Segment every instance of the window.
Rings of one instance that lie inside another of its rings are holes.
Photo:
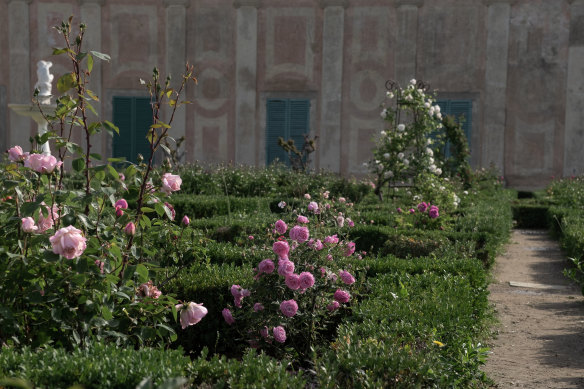
[[[124,157],[129,161],[136,163],[138,154],[142,154],[145,159],[149,158],[150,154],[150,145],[146,137],[148,131],[152,123],[152,110],[149,97],[121,97],[117,96],[113,98],[113,122],[119,129],[119,134],[114,134],[113,141],[113,157]]]
[[[440,106],[442,115],[449,115],[454,117],[457,122],[459,122],[461,116],[465,117],[462,127],[470,149],[471,145],[472,114],[472,100],[437,100],[436,104]],[[449,145],[446,143],[445,156],[449,158],[450,154]]]
[[[266,164],[269,164],[277,158],[282,162],[290,165],[289,158],[282,148],[278,145],[278,138],[281,137],[285,140],[293,139],[297,148],[302,148],[304,144],[304,135],[309,133],[309,119],[310,101],[306,99],[267,99],[267,105],[266,136]]]

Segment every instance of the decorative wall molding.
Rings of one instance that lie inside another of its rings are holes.
[[[423,6],[424,4],[424,0],[396,0],[395,5],[397,7],[405,6],[409,5],[418,7],[419,8]]]
[[[190,6],[191,2],[191,0],[163,0],[163,3],[165,7],[168,7],[174,5],[183,6],[186,8],[188,8]]]
[[[318,5],[323,9],[328,7],[341,6],[346,9],[349,5],[349,0],[318,0]]]
[[[260,8],[262,5],[262,0],[235,0],[233,4],[234,8],[247,7],[251,7]]]

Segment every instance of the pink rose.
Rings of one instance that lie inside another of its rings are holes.
[[[186,215],[184,215],[181,221],[181,222],[184,226],[188,226],[190,224],[190,220],[188,216]]]
[[[46,218],[41,211],[39,214],[38,223],[38,228],[39,226],[38,232],[42,233],[49,229],[53,227],[55,221],[56,221],[60,218],[58,206],[55,204],[50,208],[43,202],[42,204],[48,212],[48,216]]]
[[[259,263],[258,268],[259,272],[262,273],[270,274],[274,271],[275,267],[274,262],[270,259],[266,259],[264,260],[263,260]]]
[[[298,243],[302,243],[309,239],[309,231],[307,227],[303,227],[296,225],[298,226],[295,226],[290,230],[289,235],[291,239],[298,242]]]
[[[249,290],[245,289],[238,285],[232,285],[230,291],[231,289],[231,293],[234,298],[234,302],[236,306],[236,307],[241,308],[242,306],[241,301],[242,303],[243,298],[246,297],[250,296],[251,292]]]
[[[308,205],[308,211],[310,211],[314,213],[317,213],[319,209],[318,204],[315,202],[310,202]]]
[[[289,274],[285,276],[285,284],[292,290],[298,290],[300,287],[300,279],[299,275],[295,274]]]
[[[336,244],[339,242],[339,238],[338,238],[337,234],[334,235],[325,237],[324,243],[327,244]]]
[[[337,289],[333,295],[334,299],[340,303],[345,303],[349,301],[351,297],[349,293],[349,292],[339,289]]]
[[[160,290],[159,291],[150,279],[147,283],[144,283],[139,286],[137,295],[141,297],[146,297],[155,299],[159,298],[161,294],[162,294]]]
[[[303,272],[299,274],[300,283],[300,287],[303,289],[307,289],[313,286],[315,282],[315,279],[311,272]]]
[[[315,242],[314,240],[311,246],[313,248],[317,251],[323,250],[324,246],[320,239],[317,239]]]
[[[310,194],[306,193],[305,195],[304,193],[304,198],[307,199],[311,199],[311,198]]]
[[[175,219],[176,213],[175,209],[174,208],[170,203],[166,202],[163,204],[169,209],[171,214],[170,219],[173,220]]]
[[[8,152],[10,161],[15,162],[23,160],[25,156],[21,147],[17,145],[9,149]]]
[[[417,207],[418,211],[422,213],[423,213],[427,210],[428,206],[429,205],[425,202],[422,202],[417,205]]]
[[[285,277],[293,273],[295,268],[295,264],[291,261],[286,259],[287,260],[280,260],[278,264],[279,265],[278,270],[278,274]]]
[[[170,173],[165,173],[162,177],[162,188],[161,190],[168,195],[179,190],[182,183],[182,180],[179,175],[174,175]]]
[[[438,218],[439,216],[439,209],[437,206],[433,205],[431,205],[429,210],[428,213],[429,217],[433,219]]]
[[[282,220],[278,220],[275,224],[275,229],[278,233],[282,235],[283,234],[287,231],[287,227],[286,223]]]
[[[300,223],[305,224],[309,223],[309,219],[307,217],[300,215],[297,218],[297,222]]]
[[[235,323],[235,321],[232,315],[230,310],[228,308],[224,308],[222,312],[222,315],[227,324],[231,325]]]
[[[21,218],[22,224],[22,230],[26,233],[31,233],[36,232],[39,228],[35,224],[34,219],[31,217]]]
[[[286,333],[285,329],[281,326],[278,326],[273,328],[273,332],[274,338],[276,341],[280,343],[284,343],[286,340]]]
[[[287,300],[282,302],[280,305],[280,309],[283,315],[287,317],[292,317],[296,314],[298,309],[298,305],[296,301],[292,299],[291,300]]]
[[[350,227],[354,227],[354,223],[350,218],[346,218],[345,221],[348,225]]]
[[[354,283],[355,281],[355,279],[349,272],[342,270],[339,273],[339,275],[341,279],[345,284],[350,285]]]
[[[180,321],[182,330],[191,325],[197,324],[208,312],[206,308],[202,304],[198,304],[193,302],[189,302],[185,308],[183,304],[176,305],[176,309],[179,310],[180,308]]]
[[[95,260],[95,265],[99,267],[101,275],[102,274],[104,274],[104,264],[105,264],[104,262],[99,260]]]
[[[49,238],[54,253],[62,256],[68,259],[72,259],[81,256],[86,247],[86,238],[81,234],[83,232],[72,226],[68,226],[60,229],[54,235]]]
[[[121,208],[116,208],[116,211],[115,212],[117,217],[120,217],[124,215],[123,209]]]
[[[338,201],[341,203],[345,203],[346,201],[347,200],[343,197],[339,197]]]
[[[132,222],[130,222],[125,226],[124,231],[126,235],[131,236],[135,235],[136,231],[136,227],[134,223]]]
[[[339,215],[339,217],[338,215],[336,219],[337,221],[338,227],[341,228],[344,226],[345,220],[343,216]]]
[[[288,254],[290,249],[289,244],[285,241],[275,241],[273,245],[273,250],[276,255],[281,259],[288,259]]]
[[[338,301],[333,301],[333,302],[327,305],[327,309],[332,312],[333,311],[334,311],[340,307],[340,305]]]
[[[269,335],[269,330],[267,326],[264,326],[260,331],[260,333],[263,338],[267,339]]]
[[[128,204],[126,200],[122,198],[122,199],[117,200],[115,204],[115,208],[117,211],[118,207],[120,209],[126,209],[128,208]]]
[[[30,168],[35,171],[39,173],[53,173],[54,169],[61,166],[62,162],[57,160],[54,156],[50,155],[36,154],[29,154],[24,162],[24,166]]]
[[[255,303],[253,307],[254,311],[257,312],[263,310],[264,310],[264,308],[263,304],[259,303]]]
[[[344,255],[347,256],[347,257],[352,255],[355,251],[355,243],[353,242],[349,242],[348,244],[347,242],[347,247],[345,251]]]

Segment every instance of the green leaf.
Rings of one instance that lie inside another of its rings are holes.
[[[108,164],[107,167],[108,171],[112,177],[113,178],[116,180],[120,179],[119,178],[119,174],[114,167]]]
[[[142,207],[141,210],[144,213],[150,213],[155,211],[156,210],[148,207]]]
[[[103,318],[108,321],[112,319],[113,319],[113,315],[110,310],[106,305],[103,305],[101,310]]]
[[[148,275],[149,273],[147,268],[142,264],[138,264],[136,267],[135,273],[138,275],[138,282],[143,283],[148,281]]]
[[[159,202],[155,204],[155,208],[156,212],[157,213],[159,217],[163,217],[161,216],[164,215],[165,211],[164,207],[162,203]]]
[[[59,55],[64,53],[71,52],[72,54],[72,50],[65,48],[53,48],[52,56],[53,55]]]
[[[106,120],[105,119],[102,123],[105,130],[112,135],[113,135],[114,131],[117,134],[119,134],[119,128],[111,122]]]
[[[171,152],[169,148],[165,145],[161,143],[160,146],[161,147],[162,147],[165,152],[169,155],[171,155]]]
[[[88,89],[87,88],[86,92],[88,96],[90,96],[91,99],[95,101],[99,101],[99,100],[98,96],[94,94],[94,92]]]
[[[145,215],[142,215],[140,222],[140,224],[143,229],[147,228],[151,228],[152,226],[150,219]]]
[[[90,51],[91,54],[95,57],[99,59],[104,60],[109,62],[111,59],[111,57],[109,55],[95,51]]]
[[[74,171],[80,172],[84,170],[86,166],[85,160],[82,158],[77,158],[72,161],[72,167]]]
[[[59,92],[63,94],[77,85],[76,78],[77,77],[73,74],[75,73],[67,73],[62,76],[61,76],[57,82],[57,88]]]
[[[87,67],[89,74],[92,71],[94,62],[93,57],[90,53],[88,56],[87,63]]]

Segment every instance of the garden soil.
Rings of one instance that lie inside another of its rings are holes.
[[[579,288],[563,275],[563,269],[569,266],[569,261],[562,253],[557,242],[550,238],[546,230],[514,230],[505,253],[497,258],[493,275],[494,279],[490,287],[490,301],[494,306],[499,322],[494,337],[488,345],[491,349],[488,360],[483,369],[494,382],[493,388],[584,388],[584,299]]]

